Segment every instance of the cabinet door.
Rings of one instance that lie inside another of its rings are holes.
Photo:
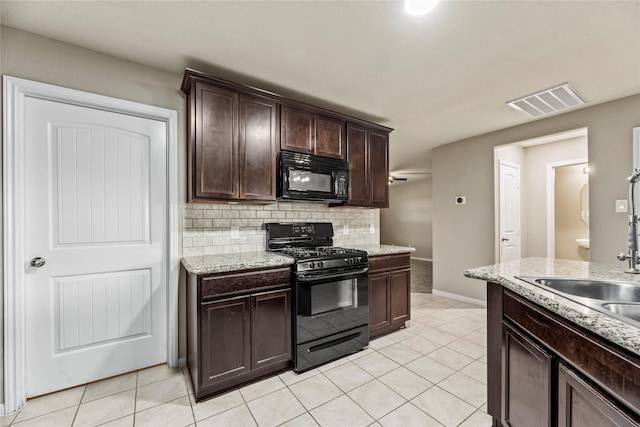
[[[390,325],[391,323],[389,308],[389,273],[381,273],[379,274],[373,274],[369,275],[369,301],[370,323],[370,334],[373,335],[375,331],[381,329]]]
[[[345,160],[346,154],[345,121],[320,115],[315,115],[315,154],[319,156],[330,157]]]
[[[276,143],[277,103],[248,96],[241,95],[239,99],[239,198],[247,200],[276,200],[276,162],[277,150]]]
[[[371,131],[369,138],[369,172],[370,206],[374,207],[385,208],[389,207],[388,186],[389,171],[388,156],[388,133],[383,133]]]
[[[281,111],[281,149],[302,153],[313,154],[314,150],[314,114],[309,112],[286,106],[282,106]]]
[[[205,387],[244,373],[251,370],[250,315],[250,298],[246,296],[227,299],[201,304],[201,368],[200,372],[202,386]]]
[[[191,179],[192,184],[191,193],[194,198],[237,199],[239,195],[237,163],[238,157],[238,138],[237,131],[238,93],[201,83],[196,83],[195,118],[195,143],[190,154],[195,165]]]
[[[552,357],[545,351],[526,337],[504,324],[503,331],[503,371],[502,375],[503,385],[503,410],[502,419],[503,424],[515,427],[524,426],[552,426],[552,413],[551,408],[553,383],[552,378]]]
[[[348,153],[347,160],[349,163],[349,196],[348,205],[367,206],[369,202],[368,157],[368,133],[367,129],[350,124],[347,124],[347,141]]]
[[[390,287],[389,291],[390,297],[390,320],[392,324],[404,324],[404,322],[410,319],[410,269],[390,273]]]
[[[271,364],[290,360],[292,352],[291,327],[291,290],[285,290],[273,291],[252,295],[251,332],[252,358],[252,369],[260,368]]]
[[[558,377],[558,427],[589,427],[612,426],[636,426],[639,425],[618,406],[590,385],[574,372],[562,364],[559,364]]]

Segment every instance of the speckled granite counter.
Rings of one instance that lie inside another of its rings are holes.
[[[598,335],[640,356],[640,328],[620,320],[614,317],[587,307],[564,297],[518,279],[514,276],[563,277],[602,279],[626,281],[636,281],[640,278],[623,272],[627,264],[611,265],[574,261],[540,258],[526,258],[520,260],[471,269],[464,272],[466,277],[497,283],[529,300]]]
[[[415,248],[411,247],[397,246],[393,245],[373,244],[366,245],[349,245],[350,248],[352,248],[366,251],[369,256],[387,255],[403,253],[414,252]]]
[[[294,262],[293,258],[288,257],[265,251],[237,254],[218,255],[186,257],[182,258],[182,264],[189,273],[198,275],[219,273],[266,268],[271,268],[290,265]]]

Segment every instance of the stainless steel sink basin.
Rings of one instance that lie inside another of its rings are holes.
[[[632,302],[640,302],[640,282],[619,282],[602,280],[586,279],[546,278],[535,278],[535,282],[546,287],[551,288],[564,293],[580,297],[602,300]]]
[[[618,281],[591,279],[573,278],[522,277],[518,278],[581,304],[640,327],[640,282],[630,281]]]
[[[603,303],[602,307],[614,313],[634,320],[640,323],[640,303]]]

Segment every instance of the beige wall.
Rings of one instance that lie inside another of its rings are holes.
[[[416,251],[411,255],[414,257],[432,259],[432,179],[410,178],[406,181],[397,181],[391,185],[389,190],[390,208],[380,210],[380,226],[381,230],[380,243],[415,247]]]
[[[162,107],[178,111],[178,182],[180,200],[185,201],[186,175],[186,97],[179,91],[183,74],[174,74],[11,28],[1,26],[0,53],[2,74]],[[222,231],[220,227],[193,227],[193,222],[188,224],[189,216],[201,214],[205,210],[217,214],[224,210],[252,213],[258,218],[257,210],[270,214],[269,218],[259,218],[261,222],[269,221],[290,220],[294,214],[305,220],[328,220],[339,226],[336,232],[336,244],[379,242],[379,214],[377,209],[329,209],[326,205],[282,203],[264,207],[254,207],[219,205],[182,205],[186,219],[181,218],[180,228],[184,242],[191,246],[186,253],[204,253],[206,249],[212,253],[244,251],[250,247],[261,249],[264,245],[264,234],[254,226],[242,226],[240,240],[246,246],[239,246],[220,237]],[[179,295],[179,355],[183,358],[186,354],[186,337],[184,277],[182,274]],[[342,224],[350,225],[349,236],[342,234]],[[190,235],[182,234],[183,222],[187,223]],[[194,232],[203,238],[194,243]],[[374,234],[370,234],[370,223],[376,228]],[[0,317],[0,332],[2,329],[2,317]]]
[[[555,168],[555,189],[554,193],[555,221],[555,251],[555,258],[588,261],[588,249],[577,246],[576,239],[588,237],[589,229],[586,223],[581,219],[581,190],[588,182],[588,175],[583,172],[586,164],[577,164],[579,165],[566,166]]]
[[[584,127],[588,128],[588,148],[590,168],[590,261],[613,264],[622,268],[615,258],[615,254],[626,249],[626,216],[614,212],[614,200],[627,198],[626,178],[632,167],[632,127],[640,125],[640,94],[536,121],[519,126],[436,147],[433,154],[433,229],[434,289],[478,299],[486,299],[485,286],[479,281],[462,277],[465,269],[494,263],[494,147],[507,144]],[[459,194],[467,194],[467,204],[463,209],[453,204],[453,197]],[[534,209],[546,209],[537,205]]]
[[[4,366],[4,362],[3,357],[4,353],[3,348],[4,341],[3,332],[3,324],[4,314],[3,309],[4,305],[3,302],[0,306],[0,366]],[[0,403],[4,402],[4,369],[0,369]],[[2,32],[0,26],[0,76],[4,73],[3,69],[2,54]],[[4,301],[3,291],[4,291],[3,286],[0,286],[0,301]],[[0,212],[0,233],[3,234],[2,229],[3,220],[2,216],[2,212]],[[0,163],[0,186],[2,186],[2,178],[3,174],[1,161]],[[0,262],[0,277],[4,277],[3,267],[4,267],[2,262]],[[4,99],[2,84],[0,84],[0,100]],[[0,143],[1,143],[3,136],[1,119],[0,122]],[[0,102],[0,117],[3,117],[3,102]],[[4,259],[3,250],[3,244],[0,248],[0,259]],[[2,3],[0,0],[0,16],[2,12]],[[2,415],[2,411],[0,411],[0,416]]]
[[[176,110],[178,111],[179,194],[181,201],[185,199],[186,176],[185,171],[186,132],[185,128],[186,118],[186,99],[179,89],[183,76],[166,72],[29,33],[3,26],[0,29],[1,38],[0,53],[2,74],[85,91]],[[181,357],[186,353],[185,310],[180,309],[180,321],[179,345]],[[180,307],[184,307],[184,289],[181,285],[180,300]],[[2,326],[0,317],[0,331]]]
[[[547,257],[547,165],[555,163],[588,158],[588,144],[587,137],[580,137],[561,141],[529,147],[525,149],[525,162],[523,178],[524,186],[523,198],[525,203],[526,220],[524,226],[526,245],[523,245],[523,256]]]

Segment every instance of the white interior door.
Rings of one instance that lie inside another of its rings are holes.
[[[166,263],[167,185],[167,126],[165,122],[42,99],[27,98],[25,118],[25,177],[26,355],[26,395],[30,397],[164,362],[167,357]],[[47,260],[41,267],[29,265],[36,258]]]
[[[499,226],[500,246],[500,262],[516,260],[521,258],[521,229],[520,206],[520,165],[501,160],[499,163],[499,184],[500,198],[499,202],[500,210]]]

